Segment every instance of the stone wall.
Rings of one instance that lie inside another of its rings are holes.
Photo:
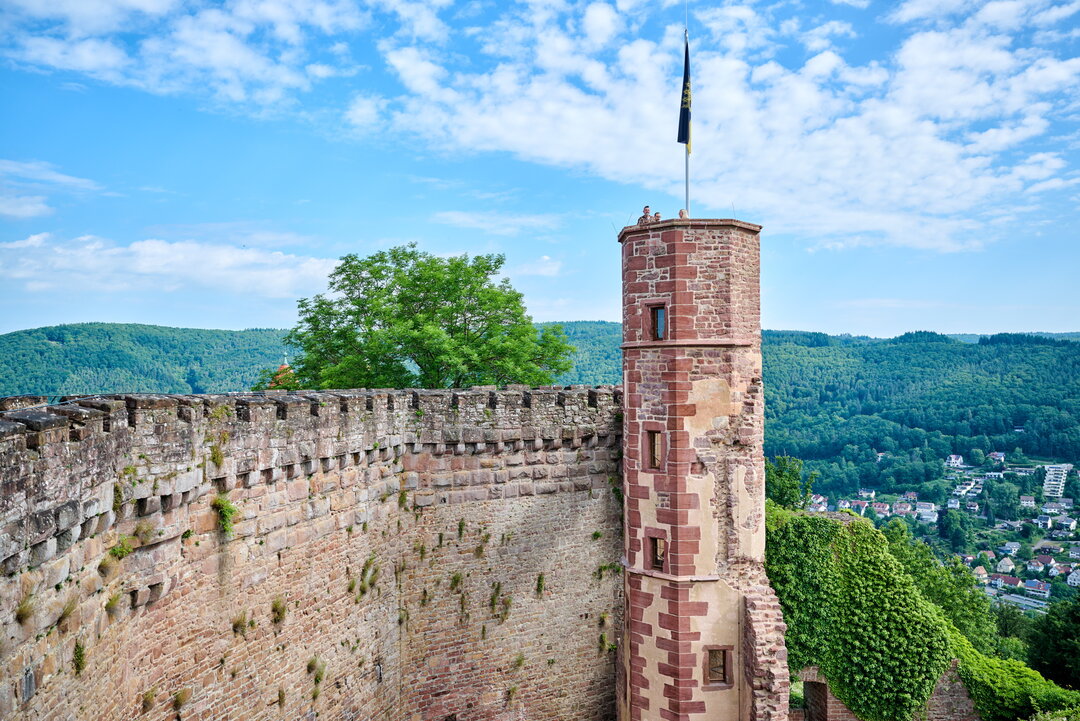
[[[973,702],[956,669],[958,661],[953,660],[936,684],[923,712],[918,715],[919,721],[981,721]],[[807,667],[798,674],[804,685],[805,709],[792,709],[791,721],[861,721],[841,700],[834,696],[828,686],[828,682],[817,667]]]
[[[253,719],[316,718],[458,721],[497,719],[607,719],[615,713],[615,641],[621,636],[621,506],[612,484],[618,484],[621,394],[615,389],[512,389],[453,392],[371,391],[239,396],[117,396],[7,412],[0,419],[0,609],[0,717],[25,719]],[[231,539],[223,533],[215,499],[227,499],[237,510]]]

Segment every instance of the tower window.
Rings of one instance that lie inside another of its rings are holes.
[[[661,440],[661,432],[656,430],[646,430],[647,450],[647,467],[651,469],[659,469],[661,466],[662,455]]]
[[[663,340],[666,336],[666,308],[662,305],[650,307],[652,338],[654,340]]]
[[[705,673],[705,686],[732,686],[731,669],[731,646],[710,646],[705,649],[706,658]]]
[[[650,566],[652,570],[663,571],[665,567],[666,553],[666,539],[655,537],[649,537],[651,555],[650,562]]]

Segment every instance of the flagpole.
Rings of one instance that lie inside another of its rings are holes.
[[[690,137],[685,145],[685,207],[688,218],[691,214],[689,177],[690,179]],[[688,10],[687,13],[687,23],[684,27],[684,39],[688,49]]]
[[[685,206],[688,217],[691,213],[690,204],[690,188],[689,184],[690,170],[690,155],[689,144],[687,144],[685,151]]]

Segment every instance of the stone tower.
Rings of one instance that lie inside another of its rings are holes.
[[[788,677],[781,611],[764,573],[764,479],[759,272],[759,226],[735,220],[668,220],[621,230],[623,285],[625,548],[625,634],[621,648],[623,681],[618,708],[621,721],[774,720],[787,719]]]

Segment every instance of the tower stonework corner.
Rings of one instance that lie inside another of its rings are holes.
[[[623,283],[625,564],[625,634],[621,648],[623,686],[618,697],[621,721],[724,719],[786,721],[789,682],[780,606],[765,574],[764,466],[759,273],[759,226],[732,219],[681,219],[625,228],[621,232]]]

